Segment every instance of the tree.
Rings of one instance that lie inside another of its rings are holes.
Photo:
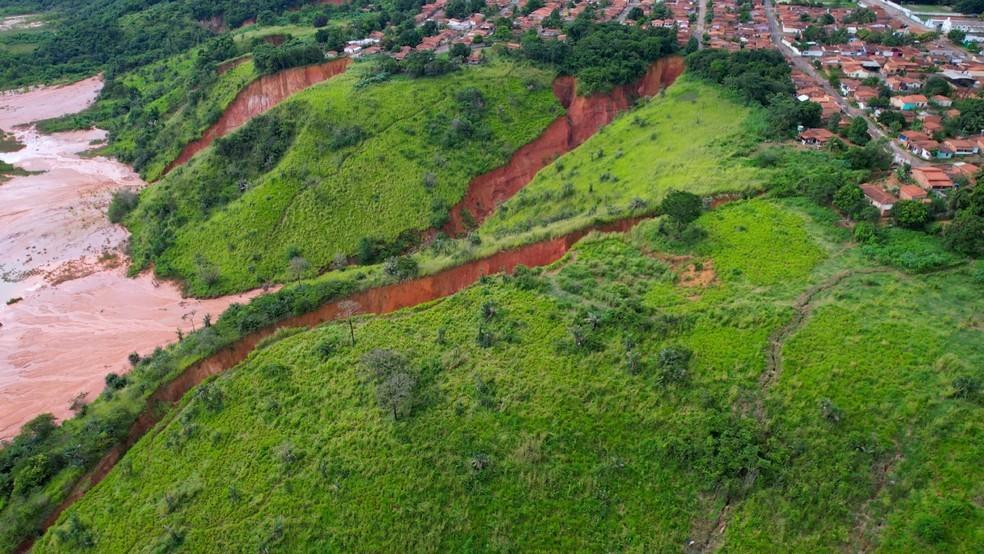
[[[627,15],[627,19],[634,21],[638,21],[644,17],[644,12],[641,7],[637,6],[631,8]]]
[[[698,218],[703,210],[703,203],[700,197],[688,192],[671,190],[661,202],[661,211],[682,227],[686,225]]]
[[[962,44],[967,38],[967,33],[958,29],[951,29],[949,33],[946,34],[946,38],[947,38],[958,44]]]
[[[900,112],[889,110],[884,110],[878,115],[877,119],[880,124],[892,130],[897,132],[903,129],[906,123],[904,116]]]
[[[974,257],[984,257],[984,217],[975,214],[969,210],[961,210],[950,225],[945,230],[943,236],[944,245],[950,249]]]
[[[863,146],[869,142],[871,137],[868,133],[868,125],[863,117],[854,117],[846,130],[846,135],[849,140],[854,143]]]
[[[408,279],[416,276],[419,269],[417,261],[413,258],[409,256],[395,256],[387,259],[384,264],[384,273],[400,280]]]
[[[896,203],[892,209],[892,216],[896,224],[902,227],[914,229],[920,229],[925,225],[929,218],[929,211],[925,204],[917,201],[909,200],[901,200]]]
[[[374,349],[363,355],[361,362],[367,372],[369,380],[375,383],[377,401],[381,407],[392,413],[395,421],[402,415],[408,415],[412,409],[414,401],[414,391],[416,387],[416,380],[412,374],[409,362],[401,352],[387,349]]]
[[[466,59],[470,55],[471,49],[466,45],[462,43],[456,43],[451,46],[449,53],[450,58]]]
[[[344,300],[338,303],[338,315],[346,320],[349,325],[351,345],[354,346],[356,342],[354,332],[353,316],[360,310],[361,306],[357,302],[350,300]]]
[[[690,350],[684,347],[674,346],[662,349],[658,354],[657,365],[660,371],[660,379],[664,384],[676,382],[680,382],[686,379],[687,372],[692,354]]]
[[[138,200],[138,196],[136,192],[128,189],[121,189],[113,192],[108,211],[108,217],[110,221],[115,224],[119,223],[137,206]]]
[[[851,184],[847,184],[842,187],[834,194],[833,205],[843,212],[851,216],[858,212],[862,208],[867,205],[863,192],[858,186]]]
[[[291,280],[299,280],[307,273],[310,268],[310,264],[303,256],[293,256],[288,263],[288,274]]]
[[[929,97],[937,95],[947,96],[951,93],[952,87],[944,78],[934,75],[927,79],[923,87],[923,94]]]

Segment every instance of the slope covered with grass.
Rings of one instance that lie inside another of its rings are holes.
[[[538,135],[563,109],[550,90],[551,75],[545,71],[504,61],[431,79],[398,78],[381,84],[360,86],[361,67],[302,93],[223,140],[143,193],[138,209],[126,220],[134,236],[132,243],[136,269],[153,262],[159,274],[184,278],[194,294],[214,294],[250,288],[271,280],[284,280],[326,269],[334,258],[357,255],[361,241],[378,250],[406,235],[442,223],[449,207],[463,195],[471,178],[505,163],[512,152]],[[299,257],[304,260],[301,271],[296,271]],[[372,248],[364,257],[379,256]]]
[[[551,268],[491,278],[451,298],[393,315],[358,319],[353,346],[344,323],[270,339],[239,367],[197,389],[159,431],[148,435],[36,545],[39,552],[71,551],[82,543],[104,550],[186,549],[196,551],[279,549],[286,551],[679,550],[690,543],[744,551],[854,548],[859,544],[892,549],[968,551],[981,540],[980,469],[981,397],[960,387],[957,378],[982,378],[982,305],[973,265],[917,277],[868,262],[831,223],[830,214],[795,203],[756,200],[727,206],[704,215],[696,224],[707,233],[689,251],[662,232],[660,222],[644,223],[627,235],[592,237]],[[767,354],[782,353],[778,368]]]
[[[624,114],[576,149],[563,156],[540,172],[526,188],[507,202],[481,226],[480,233],[501,237],[557,224],[580,225],[597,217],[618,217],[629,211],[651,210],[671,188],[702,195],[762,188],[764,177],[760,170],[750,166],[744,156],[761,139],[758,131],[761,115],[721,90],[684,75],[664,92]]]

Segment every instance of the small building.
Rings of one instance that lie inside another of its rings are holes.
[[[912,184],[903,184],[899,190],[899,198],[902,200],[907,200],[925,202],[929,202],[928,193],[924,189]]]
[[[873,206],[877,208],[882,216],[887,215],[898,200],[896,197],[878,185],[869,183],[860,186],[866,198]]]
[[[919,186],[928,191],[937,190],[945,190],[953,187],[954,183],[940,167],[919,167],[913,168],[911,172],[913,178]]]
[[[954,155],[961,156],[973,155],[979,153],[979,148],[976,140],[972,139],[964,139],[952,138],[945,141],[943,144],[953,151]]]
[[[829,130],[822,128],[811,128],[801,132],[798,137],[802,144],[810,146],[821,147],[826,145],[835,135]]]
[[[909,95],[892,97],[890,101],[891,105],[903,111],[911,111],[924,108],[928,105],[928,100],[924,95],[920,95]]]
[[[932,103],[940,107],[948,107],[952,106],[952,100],[946,96],[940,95],[934,95],[931,99]]]

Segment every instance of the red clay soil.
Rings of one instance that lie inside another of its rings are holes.
[[[510,273],[519,265],[530,267],[547,265],[561,258],[573,244],[592,231],[607,233],[627,231],[645,218],[631,218],[578,230],[564,236],[504,251],[428,276],[357,292],[349,296],[323,305],[314,311],[287,319],[250,334],[210,356],[190,366],[174,379],[160,386],[150,397],[145,408],[131,427],[125,440],[107,453],[76,485],[69,495],[48,517],[42,525],[41,532],[45,531],[56,522],[60,514],[106,476],[128,449],[147,433],[152,430],[164,414],[193,388],[211,376],[225,372],[247,358],[259,341],[281,328],[312,327],[325,322],[349,317],[354,314],[383,314],[446,297],[467,288],[483,276],[499,273]],[[33,539],[28,539],[18,547],[17,552],[26,552],[33,544]]]
[[[339,58],[322,64],[288,69],[269,75],[265,75],[254,81],[239,93],[217,122],[207,129],[201,138],[185,146],[180,155],[165,168],[164,174],[185,163],[215,140],[239,128],[253,118],[268,111],[292,95],[307,88],[344,72],[352,61],[347,58]]]
[[[443,229],[449,235],[459,235],[469,230],[462,212],[468,211],[473,222],[479,223],[496,210],[497,206],[517,193],[531,181],[537,172],[558,157],[578,146],[632,105],[640,97],[652,96],[671,84],[684,71],[683,57],[675,56],[661,59],[654,63],[636,84],[619,86],[608,93],[584,97],[576,95],[576,85],[573,77],[558,77],[553,84],[554,93],[566,110],[566,114],[555,119],[540,136],[515,152],[507,164],[473,179],[464,197],[450,211],[450,219]]]

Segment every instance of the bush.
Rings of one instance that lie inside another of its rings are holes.
[[[703,209],[703,203],[700,197],[689,192],[672,190],[668,193],[661,202],[661,210],[665,214],[680,226],[684,226],[697,219],[700,215]]]
[[[901,200],[894,205],[891,212],[894,222],[899,226],[911,229],[922,229],[929,220],[929,211],[925,204],[917,201],[909,200]]]
[[[660,371],[660,381],[664,384],[676,383],[684,381],[687,377],[687,373],[692,355],[692,351],[683,347],[676,346],[664,348],[659,352],[657,360],[657,366]]]
[[[137,193],[128,189],[121,189],[113,192],[107,213],[111,223],[118,224],[137,206],[139,197]]]

